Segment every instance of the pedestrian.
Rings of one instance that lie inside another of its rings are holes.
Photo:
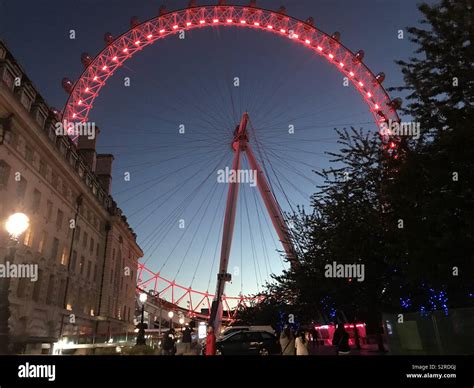
[[[216,338],[214,332],[214,330],[212,326],[208,326],[208,328],[206,340],[206,344],[205,355],[208,356],[212,356],[216,355]]]
[[[309,355],[308,348],[308,342],[306,338],[306,334],[304,331],[300,331],[297,336],[295,340],[296,355],[299,356]]]
[[[183,354],[187,354],[190,353],[191,349],[192,336],[191,338],[192,329],[188,326],[190,325],[186,325],[185,329],[183,331],[182,341],[183,345]]]
[[[332,341],[333,346],[336,346],[338,356],[339,355],[346,355],[350,353],[349,340],[349,335],[346,331],[344,327],[344,324],[338,323],[337,328],[334,333]]]
[[[295,355],[295,341],[292,330],[289,326],[286,326],[280,336],[280,344],[282,351],[282,355]]]
[[[163,351],[164,355],[174,355],[175,351],[175,345],[174,336],[172,330],[169,330],[165,335],[163,341]]]
[[[313,347],[318,347],[319,345],[319,334],[317,329],[313,326],[312,327],[310,332],[311,334],[311,336]]]

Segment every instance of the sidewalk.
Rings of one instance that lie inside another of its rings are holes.
[[[378,351],[377,345],[365,345],[361,350],[354,348],[356,347],[351,347],[350,355],[359,356],[376,356],[385,355],[388,353]],[[335,347],[331,346],[314,346],[314,347],[310,345],[309,350],[310,355],[323,356],[333,356],[337,354]]]

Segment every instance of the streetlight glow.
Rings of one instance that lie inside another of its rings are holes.
[[[185,321],[184,318],[180,318],[179,321],[180,325],[183,325]]]
[[[11,215],[6,222],[5,226],[7,231],[11,237],[11,238],[16,239],[28,229],[29,225],[29,218],[23,213],[16,213]]]
[[[168,314],[168,316],[171,320],[174,316],[174,315],[173,311],[170,311]]]
[[[142,293],[139,295],[139,299],[141,303],[145,303],[147,299],[147,295],[146,293]]]

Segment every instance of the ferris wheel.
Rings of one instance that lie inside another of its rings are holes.
[[[226,293],[226,285],[234,279],[228,267],[237,244],[234,236],[237,231],[240,238],[247,232],[247,249],[240,248],[240,255],[253,256],[254,268],[249,271],[263,284],[261,272],[274,273],[267,250],[272,245],[282,255],[281,266],[298,264],[298,249],[285,212],[298,206],[298,200],[291,197],[305,194],[296,179],[308,182],[308,172],[317,167],[311,159],[311,142],[335,140],[317,137],[311,127],[307,128],[313,137],[283,144],[271,128],[281,124],[282,118],[269,103],[255,101],[248,97],[248,110],[234,100],[231,91],[232,112],[217,109],[214,113],[201,116],[200,126],[178,152],[187,155],[193,150],[193,158],[179,164],[179,154],[165,153],[175,145],[164,141],[139,148],[138,153],[158,153],[166,149],[160,161],[160,174],[134,186],[134,192],[122,201],[136,200],[142,205],[139,195],[162,186],[160,194],[136,210],[141,216],[132,227],[147,226],[147,231],[141,243],[145,246],[146,258],[139,265],[138,288],[153,291],[176,306],[187,309],[191,316],[202,316],[201,309],[207,309],[207,315],[217,327],[222,319],[233,320],[238,307],[259,301],[258,292],[251,295],[241,287],[239,294]],[[227,30],[231,33],[239,29],[263,32],[277,36],[281,45],[296,45],[321,58],[347,80],[357,91],[373,124],[378,128],[381,123],[399,121],[397,111],[400,101],[391,99],[382,85],[384,73],[375,74],[363,63],[364,53],[361,49],[354,53],[342,44],[340,33],[328,34],[315,27],[313,19],[299,20],[287,15],[284,6],[276,11],[258,8],[254,0],[247,6],[228,5],[222,0],[216,5],[198,6],[193,0],[186,9],[167,11],[163,6],[157,16],[144,22],[132,17],[129,30],[117,37],[105,33],[105,48],[94,57],[84,53],[81,58],[85,70],[74,83],[64,78],[63,85],[69,97],[62,113],[62,120],[86,123],[90,119],[96,100],[115,73],[128,66],[132,59],[146,48],[184,32],[204,29]],[[245,163],[248,171],[255,173],[254,185],[243,186],[238,179],[228,179],[225,185],[210,184],[215,170],[240,171]],[[192,206],[192,211],[183,232],[171,243],[171,226]],[[209,274],[208,286],[203,289],[194,286],[199,267]],[[256,111],[274,119],[267,126],[258,123],[261,118]],[[180,277],[187,265],[192,268],[190,278],[180,282]],[[212,276],[218,273],[214,293],[208,291]],[[184,177],[171,186],[165,183],[178,175]],[[202,114],[202,108],[196,99],[190,103]],[[151,222],[159,212],[164,218],[155,224]],[[166,265],[175,261],[175,270],[167,272]],[[273,86],[271,93],[277,94],[279,85]],[[213,255],[212,264],[204,259]],[[231,123],[222,129],[221,122]],[[263,257],[263,262],[258,263],[257,257]],[[257,247],[262,248],[262,254],[257,253]],[[215,94],[221,102],[226,100]],[[167,251],[159,249],[167,245]]]

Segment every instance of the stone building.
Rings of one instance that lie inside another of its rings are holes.
[[[6,262],[9,237],[4,227],[5,220],[14,212],[24,212],[30,219],[30,228],[20,237],[13,263],[37,264],[38,274],[36,282],[29,278],[10,278],[9,295],[10,315],[9,324],[12,344],[15,352],[46,353],[51,352],[51,344],[65,338],[69,341],[89,342],[97,338],[133,331],[137,266],[137,260],[144,255],[136,241],[136,236],[110,195],[111,189],[113,155],[96,154],[95,147],[96,138],[81,137],[76,144],[67,136],[57,136],[55,125],[58,119],[57,112],[49,108],[4,43],[0,42],[0,263]]]

